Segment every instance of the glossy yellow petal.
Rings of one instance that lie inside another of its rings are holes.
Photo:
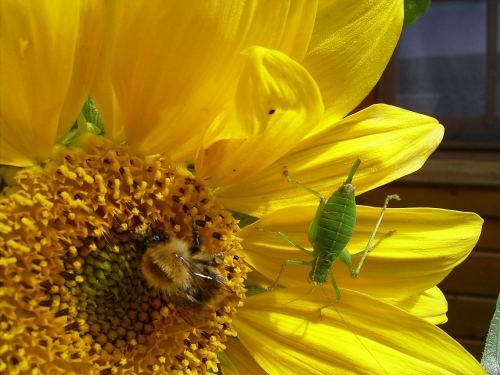
[[[249,374],[256,375],[265,375],[267,374],[255,361],[252,356],[239,340],[236,338],[230,338],[226,344],[226,349],[221,357],[221,361],[220,366],[224,375],[245,375]]]
[[[282,175],[283,167],[287,166],[291,176],[305,185],[322,193],[327,196],[331,195],[345,179],[355,159],[360,158],[362,162],[354,178],[353,182],[358,194],[389,182],[419,169],[441,140],[443,135],[443,128],[435,119],[399,108],[386,105],[375,105],[346,118],[330,128],[299,144],[287,154],[261,172],[239,184],[221,189],[216,193],[226,206],[234,210],[258,216],[271,211],[294,204],[302,204],[317,200],[314,196],[304,190],[291,186]]]
[[[328,126],[342,118],[354,109],[376,84],[395,48],[401,31],[403,16],[403,0],[363,1],[341,0],[339,1],[322,1],[320,5],[309,49],[303,63],[318,83],[324,99],[326,108],[325,116],[319,128]]]
[[[433,287],[419,294],[402,298],[378,298],[384,302],[390,304],[406,311],[412,315],[423,319],[435,325],[447,323],[447,318],[446,313],[448,309],[448,305],[445,296],[438,287]]]
[[[0,135],[0,164],[19,166],[27,166],[47,157],[58,136],[64,133],[71,127],[86,99],[97,66],[104,20],[100,1],[66,1],[62,0],[18,1],[6,0],[0,2]]]
[[[248,298],[244,308],[239,311],[235,324],[240,340],[260,365],[270,374],[416,374],[484,374],[478,362],[455,341],[435,326],[392,306],[353,291],[345,290],[341,301],[323,309],[321,320],[318,311],[325,303],[325,297],[318,288],[309,294],[310,287],[289,290],[283,290],[265,293]]]
[[[219,187],[229,185],[255,174],[274,162],[297,144],[320,118],[323,112],[323,107],[320,94],[316,84],[302,67],[283,53],[259,47],[253,47],[244,52],[248,57],[248,61],[239,81],[234,103],[229,111],[214,124],[214,128],[209,130],[204,146],[198,157],[196,165],[197,176],[209,180],[211,185]]]
[[[356,284],[356,290],[364,291],[368,294],[381,296],[402,295],[421,292],[439,283],[459,264],[468,256],[477,242],[481,231],[483,220],[477,215],[472,213],[429,208],[388,209],[380,230],[381,235],[391,230],[397,230],[392,236],[384,240],[380,244],[370,255],[358,279],[354,280],[345,275],[345,288],[353,288]],[[363,249],[377,219],[380,209],[360,206],[358,210],[358,222],[354,236],[349,246],[349,250],[355,253]]]
[[[483,221],[477,214],[455,211],[427,208],[389,208],[386,213],[377,238],[392,230],[396,231],[393,235],[385,239],[368,255],[358,279],[352,279],[346,266],[340,262],[335,262],[334,273],[340,287],[352,289],[377,297],[387,297],[403,298],[418,294],[436,285],[456,266],[464,260],[473,248],[480,234]],[[254,224],[243,229],[241,235],[249,264],[271,280],[275,279],[281,264],[287,259],[298,259],[311,260],[307,255],[292,247],[272,231],[283,231],[302,245],[308,248],[307,229],[316,209],[317,205],[291,207],[269,214]],[[348,246],[350,253],[358,253],[364,249],[380,212],[380,208],[358,206],[356,230]],[[280,279],[280,284],[291,286],[307,284],[309,268],[302,266],[288,266]],[[353,263],[357,264],[359,257],[353,257]]]
[[[245,59],[240,53],[254,44],[281,50],[301,59],[305,53],[314,22],[316,2],[261,1],[241,2],[230,1],[208,2],[165,2],[161,0],[144,1],[113,2],[111,22],[113,30],[106,45],[106,60],[95,88],[94,98],[101,111],[108,134],[115,139],[125,140],[137,151],[147,153],[175,150],[174,158],[194,158],[194,151],[200,144],[204,131],[232,101]]]

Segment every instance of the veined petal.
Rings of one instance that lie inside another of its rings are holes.
[[[408,312],[412,315],[423,319],[433,324],[437,325],[446,323],[448,319],[447,318],[446,313],[448,309],[448,305],[445,296],[438,287],[433,287],[419,294],[402,298],[379,298],[379,300],[397,307]]]
[[[255,361],[252,356],[239,340],[236,338],[230,338],[227,343],[227,347],[223,354],[223,356],[220,364],[224,375],[245,375],[249,374],[256,375],[267,375],[268,373],[263,370]],[[227,356],[227,362],[225,360]]]
[[[330,125],[345,116],[355,108],[368,94],[380,77],[396,46],[401,31],[403,18],[403,0],[363,1],[339,0],[341,1],[321,1],[319,7],[315,25],[308,52],[303,62],[304,66],[309,70],[319,85],[325,102],[326,112],[318,130]]]
[[[112,12],[113,29],[106,46],[106,60],[95,89],[94,98],[101,111],[108,134],[114,139],[125,140],[139,152],[151,153],[174,149],[174,159],[194,158],[194,151],[200,144],[204,131],[231,102],[244,61],[241,52],[252,45],[259,45],[278,49],[302,59],[305,53],[314,22],[316,3],[279,1],[266,1],[236,2],[232,1],[208,2],[169,2],[167,6],[162,0],[114,2]],[[129,27],[140,23],[140,28]]]
[[[383,240],[370,254],[358,279],[354,280],[345,274],[343,284],[346,288],[353,288],[375,296],[402,296],[424,291],[439,283],[459,264],[469,255],[479,238],[483,222],[482,218],[473,213],[430,208],[396,208],[387,210],[380,228],[378,238],[392,230],[397,231],[391,236]],[[349,246],[350,252],[357,253],[364,248],[380,212],[380,208],[358,206],[358,221],[355,232]]]
[[[217,194],[228,208],[256,216],[293,204],[302,204],[318,200],[313,195],[288,183],[282,174],[284,166],[287,166],[290,176],[308,187],[318,191],[327,196],[331,195],[344,181],[355,159],[360,158],[362,162],[354,177],[353,183],[358,194],[387,183],[419,169],[441,140],[443,135],[443,127],[433,118],[395,107],[381,104],[370,107],[346,118],[330,128],[299,144],[287,154],[261,172],[239,184],[220,189]]]
[[[0,49],[2,53],[0,61],[0,164],[23,166],[31,165],[48,156],[58,136],[64,133],[71,127],[88,95],[89,88],[94,77],[100,51],[100,43],[104,22],[104,15],[101,8],[101,1],[84,1],[44,0],[27,2],[6,0],[0,3]]]
[[[321,98],[317,85],[302,67],[283,53],[259,47],[253,47],[246,51],[248,62],[241,76],[235,98],[235,102],[225,116],[215,123],[213,129],[210,129],[204,142],[204,148],[199,154],[196,165],[197,175],[201,178],[210,179],[210,184],[217,187],[224,186],[243,180],[259,172],[295,146],[321,117],[323,110]]]
[[[337,261],[333,270],[339,286],[363,292],[372,296],[390,298],[405,298],[422,292],[438,284],[451,270],[465,259],[476,243],[480,234],[483,221],[480,217],[473,213],[427,208],[408,208],[394,209],[388,208],[376,239],[380,238],[391,230],[395,230],[394,234],[382,240],[367,258],[358,278],[352,279],[346,266]],[[268,215],[252,225],[243,228],[241,233],[248,263],[271,280],[275,280],[280,265],[288,259],[297,259],[310,260],[311,257],[292,247],[274,232],[280,231],[284,232],[304,247],[309,248],[307,237],[308,226],[314,215],[317,205],[290,207]],[[358,253],[364,249],[380,212],[380,208],[357,206],[357,222],[354,234],[347,246],[352,254]],[[288,266],[280,279],[280,285],[297,286],[307,284],[309,267]],[[354,256],[353,262],[356,266],[360,257]]]
[[[325,297],[318,288],[310,293],[309,287],[265,293],[248,298],[244,308],[239,311],[235,324],[241,341],[261,367],[271,374],[297,373],[304,374],[450,374],[462,373],[483,374],[483,370],[477,361],[456,342],[438,328],[397,308],[351,290],[345,290],[341,300],[322,310],[322,320],[319,315],[319,309],[325,305]]]

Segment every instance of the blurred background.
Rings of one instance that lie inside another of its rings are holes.
[[[363,107],[378,102],[391,104],[435,117],[445,126],[445,140],[420,171],[395,182],[364,194],[357,199],[359,204],[379,206],[388,193],[398,193],[403,199],[397,207],[437,207],[478,213],[485,221],[479,242],[468,259],[458,267],[439,285],[446,295],[449,305],[448,322],[441,327],[457,340],[479,360],[482,355],[486,336],[500,288],[500,27],[500,0],[432,0],[430,9],[418,21],[404,29],[399,45],[378,86],[362,103]]]

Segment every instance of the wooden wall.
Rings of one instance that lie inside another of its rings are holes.
[[[398,193],[403,199],[397,207],[434,207],[477,212],[485,221],[480,239],[476,247],[466,261],[459,266],[439,285],[446,295],[449,306],[448,316],[449,320],[442,328],[457,340],[478,359],[481,358],[488,327],[494,311],[496,299],[500,290],[500,152],[476,152],[438,151],[429,160],[421,170],[400,180],[361,195],[357,201],[361,204],[379,206],[388,193]]]

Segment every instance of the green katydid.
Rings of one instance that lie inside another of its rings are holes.
[[[354,231],[356,220],[355,188],[351,182],[362,160],[356,159],[344,183],[327,199],[320,193],[303,185],[290,177],[286,168],[283,173],[290,183],[315,195],[320,201],[314,217],[309,227],[308,239],[313,248],[312,252],[306,249],[283,232],[276,232],[286,241],[298,249],[312,257],[311,262],[297,259],[289,259],[283,264],[276,280],[271,288],[276,288],[286,265],[301,265],[310,266],[309,279],[316,285],[323,285],[329,276],[336,293],[337,301],[340,297],[340,292],[331,268],[337,258],[346,264],[354,278],[358,276],[367,255],[376,245],[372,244],[379,228],[389,201],[393,199],[400,200],[399,195],[388,195],[370,238],[364,250],[356,255],[363,254],[356,269],[352,266],[351,256],[346,247]],[[391,231],[384,236],[384,238],[391,235],[395,231]]]

